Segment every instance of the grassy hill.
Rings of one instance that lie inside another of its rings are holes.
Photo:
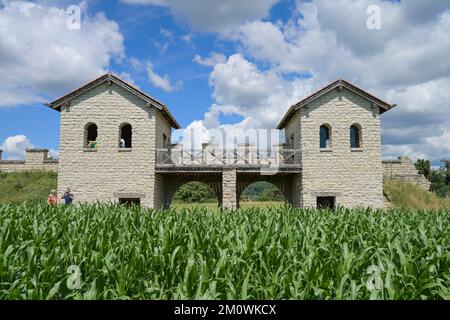
[[[27,172],[5,173],[0,173],[0,203],[21,203],[25,201],[32,201],[45,202],[51,190],[56,189],[57,183],[57,174],[52,172],[38,171],[31,171]]]
[[[431,192],[427,192],[411,183],[400,181],[386,181],[384,184],[384,192],[393,207],[408,209],[425,210],[450,210],[450,198],[442,198]]]

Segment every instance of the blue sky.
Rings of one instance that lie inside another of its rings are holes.
[[[289,106],[319,87],[338,78],[344,78],[399,106],[383,116],[383,157],[388,158],[404,155],[431,159],[436,166],[442,158],[450,158],[450,63],[447,56],[450,51],[450,3],[446,1],[362,1],[340,0],[335,1],[261,0],[236,1],[181,0],[59,1],[3,1],[0,6],[0,72],[4,81],[0,86],[0,148],[5,150],[4,158],[20,159],[26,146],[52,148],[52,154],[57,155],[59,140],[59,114],[41,105],[106,72],[111,71],[132,82],[156,98],[166,103],[182,127],[223,128],[270,128],[275,126]],[[67,7],[77,4],[81,11],[80,29],[67,28]],[[379,8],[380,28],[372,30],[367,27],[371,4]]]

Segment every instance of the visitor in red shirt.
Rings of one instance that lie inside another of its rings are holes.
[[[50,195],[49,195],[47,200],[47,204],[51,206],[56,206],[58,201],[57,193],[56,190],[52,190]]]

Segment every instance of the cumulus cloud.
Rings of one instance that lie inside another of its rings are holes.
[[[194,57],[193,61],[200,65],[204,66],[208,66],[211,67],[216,65],[217,64],[225,62],[227,60],[224,54],[213,52],[207,57],[203,58],[199,55],[198,54]]]
[[[276,121],[292,102],[300,99],[315,89],[338,78],[344,78],[393,103],[397,103],[399,107],[383,115],[383,154],[388,156],[405,154],[414,157],[427,157],[435,163],[442,158],[450,158],[450,152],[445,141],[447,137],[446,128],[450,128],[450,60],[446,57],[450,51],[450,4],[447,0],[427,3],[414,0],[398,2],[364,0],[356,2],[348,0],[327,1],[316,0],[309,2],[297,1],[297,11],[288,22],[253,21],[237,26],[228,36],[240,45],[241,54],[233,56],[225,63],[217,64],[209,77],[217,107],[213,106],[204,117],[212,124],[211,116],[220,113],[220,104],[231,104],[237,109],[236,113],[252,118],[253,123],[264,126],[274,125]],[[366,25],[368,5],[378,5],[381,10],[381,30],[369,30]],[[258,65],[266,66],[263,72]]]
[[[30,142],[26,136],[22,135],[15,135],[17,136],[8,137],[3,143],[0,147],[8,156],[7,160],[21,160],[25,159],[25,152],[27,148],[34,148],[34,145]]]
[[[128,4],[151,5],[168,7],[173,15],[180,21],[188,23],[191,28],[197,31],[206,32],[217,32],[222,33],[227,32],[235,26],[248,21],[258,20],[265,17],[273,5],[280,0],[224,0],[220,1],[202,0],[192,0],[188,1],[184,0],[121,0]]]
[[[169,76],[167,75],[162,76],[158,74],[154,71],[153,65],[149,62],[148,61],[146,69],[147,69],[148,80],[156,87],[161,89],[167,92],[177,91],[178,90],[182,87],[182,83],[180,82],[175,83],[177,84],[172,84]]]
[[[26,156],[26,149],[31,149],[35,147],[25,135],[18,135],[12,136],[7,138],[0,147],[0,150],[4,150],[4,159],[11,160],[25,160]],[[48,157],[55,159],[59,159],[59,150],[50,149],[48,153]]]
[[[0,8],[0,72],[2,79],[0,86],[0,107],[39,102],[44,102],[50,97],[58,96],[70,89],[96,77],[105,72],[108,68],[112,59],[121,60],[124,56],[123,37],[116,22],[108,20],[102,13],[94,16],[83,15],[80,30],[72,30],[67,27],[68,15],[65,8],[50,7],[27,1],[5,1]],[[81,2],[81,7],[85,9],[85,4]]]
[[[59,159],[59,150],[51,149],[50,149],[48,153],[48,157],[51,158],[55,159]]]
[[[258,143],[261,147],[280,142],[279,131],[271,132],[288,107],[294,103],[311,90],[310,81],[302,79],[291,81],[285,79],[280,73],[273,70],[262,71],[256,64],[249,61],[239,54],[231,55],[226,61],[215,64],[208,81],[213,89],[213,97],[216,101],[204,115],[204,119],[200,121],[194,121],[185,129],[180,131],[184,136],[183,142],[188,148],[191,144],[192,137],[196,137],[194,146],[202,145],[205,139],[231,149],[234,143]],[[221,114],[226,115],[238,115],[244,118],[240,122],[232,124],[221,124],[219,119]]]
[[[274,70],[261,71],[256,64],[249,61],[239,54],[236,54],[229,57],[226,62],[217,64],[214,68],[209,77],[209,82],[213,89],[212,95],[216,102],[205,115],[205,124],[211,127],[215,124],[218,124],[218,118],[221,113],[226,114],[236,114],[244,117],[246,121],[246,125],[256,128],[274,128],[289,106],[296,102],[308,92],[311,90],[311,81],[304,79],[287,80],[278,72]]]

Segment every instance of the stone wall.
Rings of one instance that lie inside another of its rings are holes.
[[[418,172],[415,166],[412,161],[409,157],[400,157],[396,160],[382,160],[383,170],[383,178],[387,180],[398,180],[410,182],[426,190],[429,190],[431,184],[429,180],[423,175]]]
[[[345,207],[367,207],[380,208],[384,207],[382,178],[383,174],[381,158],[380,117],[379,108],[372,108],[371,102],[356,94],[344,88],[341,92],[335,89],[312,101],[309,105],[298,110],[286,127],[286,140],[301,150],[301,157],[302,169],[301,180],[295,184],[297,191],[293,203],[302,207],[317,207],[317,197],[336,197],[336,205],[341,205]],[[354,124],[358,124],[361,128],[361,148],[351,150],[350,143],[350,127]],[[326,123],[331,129],[331,147],[327,149],[320,149],[320,127]],[[291,136],[295,137],[292,143]]]
[[[13,160],[2,160],[2,150],[0,150],[0,172],[15,172],[19,171],[40,170],[58,172],[58,160],[53,160],[48,158],[48,149],[26,149],[26,157],[25,161]]]
[[[238,205],[237,192],[237,172],[235,168],[231,168],[229,169],[224,169],[222,177],[223,188],[222,193],[223,191],[223,197],[222,204],[223,208],[228,209],[236,209]]]

